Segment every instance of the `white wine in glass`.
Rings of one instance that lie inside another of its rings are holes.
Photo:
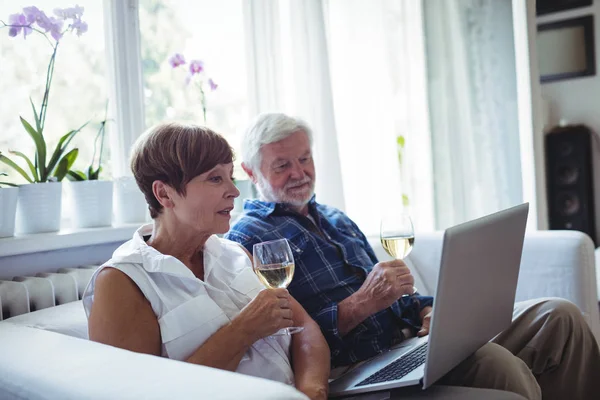
[[[291,249],[286,239],[279,239],[266,242],[258,243],[253,246],[253,270],[263,284],[269,289],[286,288],[290,283],[293,277],[295,269],[295,265]],[[301,332],[304,328],[302,327],[283,328],[273,335],[290,334]]]
[[[414,243],[414,229],[411,218],[408,214],[391,214],[393,215],[384,216],[381,221],[380,232],[380,237],[383,249],[391,256],[396,259],[401,260],[408,256],[412,250]],[[417,289],[413,287],[413,294],[417,292]]]

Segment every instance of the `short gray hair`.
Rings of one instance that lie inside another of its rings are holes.
[[[286,138],[298,131],[303,131],[307,134],[310,146],[312,147],[312,131],[308,125],[303,120],[280,113],[261,113],[252,120],[243,133],[242,144],[242,161],[252,169],[256,170],[260,168],[261,158],[260,149],[264,145],[277,142]]]

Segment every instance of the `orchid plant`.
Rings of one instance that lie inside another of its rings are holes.
[[[86,171],[74,170],[69,170],[66,178],[72,181],[99,180],[99,176],[102,169],[102,158],[104,147],[104,139],[106,131],[106,125],[108,121],[108,100],[105,109],[105,114],[104,119],[100,122],[100,126],[96,135],[94,142],[94,149],[91,161]],[[97,168],[94,167],[98,146],[100,147]]]
[[[212,78],[209,78],[206,73],[203,61],[197,59],[189,61],[188,73],[185,81],[188,85],[191,83],[195,84],[198,88],[200,92],[200,97],[203,114],[204,123],[206,124],[207,120],[206,115],[207,108],[206,99],[206,91],[205,87],[207,84],[209,91],[214,91],[219,87]],[[187,64],[184,55],[177,53],[170,57],[168,61],[172,68],[174,69]]]
[[[47,145],[43,134],[47,113],[49,96],[53,75],[58,46],[63,35],[68,32],[73,32],[80,36],[87,31],[89,25],[81,19],[84,9],[78,6],[62,9],[58,8],[54,10],[54,16],[49,16],[34,6],[23,8],[22,12],[10,15],[7,23],[0,20],[0,28],[8,28],[8,35],[13,38],[22,34],[24,39],[34,32],[45,37],[52,49],[46,75],[45,89],[41,105],[37,110],[31,98],[30,98],[35,124],[33,125],[22,117],[19,118],[25,130],[34,141],[36,149],[34,160],[17,151],[9,151],[10,154],[24,160],[28,167],[30,174],[28,173],[10,158],[0,152],[0,160],[9,166],[31,183],[54,181],[61,181],[67,174],[76,159],[78,152],[76,148],[67,152],[67,148],[73,137],[85,127],[87,123],[75,130],[70,131],[61,137],[48,162],[47,159]]]

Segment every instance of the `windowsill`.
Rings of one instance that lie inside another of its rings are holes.
[[[125,241],[129,240],[133,234],[143,223],[134,223],[116,226],[82,229],[66,229],[56,232],[43,233],[22,235],[4,238],[0,238],[0,257],[12,256],[22,254],[65,249],[77,247]]]
[[[21,235],[10,237],[0,238],[0,258],[10,256],[56,250],[118,242],[124,242],[132,238],[133,234],[139,227],[148,222],[142,222],[113,226],[83,229],[63,229],[57,232],[52,232],[33,234]],[[234,210],[231,215],[230,225],[232,225],[242,214]]]

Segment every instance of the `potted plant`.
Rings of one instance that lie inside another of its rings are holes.
[[[0,182],[0,238],[5,237],[9,237],[14,235],[15,222],[17,199],[19,188],[15,184],[7,182]],[[7,173],[0,172],[0,176],[7,176]]]
[[[72,139],[86,124],[82,125],[79,129],[72,130],[61,137],[54,151],[50,154],[44,135],[44,131],[49,101],[49,96],[58,46],[61,38],[67,31],[76,32],[78,36],[87,31],[87,24],[81,20],[84,8],[78,7],[54,10],[55,17],[49,17],[42,11],[33,6],[23,8],[22,12],[10,16],[7,24],[0,20],[0,27],[7,27],[9,36],[16,37],[22,33],[24,38],[33,32],[43,35],[51,46],[52,50],[47,71],[45,89],[41,105],[38,110],[30,98],[35,123],[31,124],[21,116],[20,119],[24,129],[35,143],[35,155],[31,158],[18,151],[9,151],[10,155],[20,158],[26,163],[27,172],[5,154],[0,153],[0,161],[8,165],[24,178],[28,184],[20,186],[17,205],[16,229],[17,233],[31,233],[57,231],[60,227],[60,218],[62,187],[60,183],[70,169],[78,154],[78,150],[68,148]],[[66,21],[67,27],[63,28]]]
[[[70,181],[67,186],[72,202],[72,207],[70,208],[73,227],[78,228],[90,228],[95,227],[110,226],[112,222],[112,210],[113,182],[108,180],[100,180],[100,174],[102,171],[102,158],[104,151],[104,138],[106,130],[108,103],[107,104],[104,119],[101,121],[100,126],[94,140],[94,150],[90,164],[84,171],[78,170],[69,170],[66,177]],[[95,166],[96,160],[96,155],[98,153],[97,166]]]

